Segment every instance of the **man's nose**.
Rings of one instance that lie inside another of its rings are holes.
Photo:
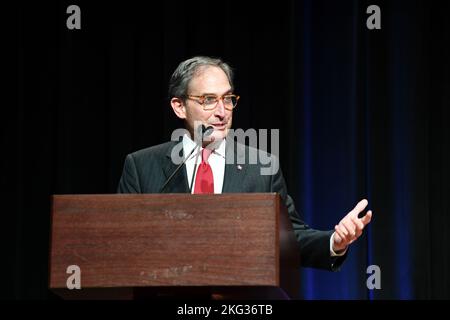
[[[216,109],[215,110],[215,114],[217,117],[224,118],[225,116],[225,107],[222,99],[220,99],[217,103]]]

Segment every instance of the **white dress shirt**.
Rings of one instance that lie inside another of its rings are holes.
[[[214,183],[214,194],[221,194],[223,185],[225,166],[225,153],[226,139],[223,139],[220,143],[212,152],[208,159],[208,162],[211,167],[213,175]],[[198,167],[201,163],[202,159],[201,154],[203,147],[201,147],[198,151],[194,151],[187,161],[185,162],[189,188],[192,183],[191,193],[193,193],[195,189],[195,178],[197,173]],[[186,133],[183,137],[183,154],[187,155],[195,148],[199,149],[198,146]],[[194,168],[196,171],[194,174]],[[197,163],[197,166],[194,165]]]

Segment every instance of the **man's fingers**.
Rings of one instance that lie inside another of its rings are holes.
[[[347,230],[344,225],[343,225],[341,221],[337,226],[337,230],[339,231],[342,238],[346,238],[348,235],[349,234]]]
[[[367,214],[360,219],[360,220],[364,225],[365,226],[371,221],[372,215],[372,211],[370,210],[366,213]]]
[[[356,237],[359,237],[362,233],[365,225],[364,225],[362,221],[356,217],[352,217],[352,221],[354,224],[356,228]]]
[[[342,245],[347,245],[348,243],[353,237],[349,231],[341,221],[335,230],[337,231],[342,240],[343,241],[339,244]]]
[[[340,243],[344,238],[345,240],[345,235],[342,231],[340,227],[337,224],[335,227],[335,231],[338,236],[339,236],[339,240],[341,240],[337,243]]]
[[[364,210],[368,206],[368,202],[365,198],[356,205],[354,209],[335,226],[334,240],[335,244],[339,247],[348,245],[352,243],[359,237],[360,237],[366,225],[371,221],[372,215],[372,211],[368,210],[366,214],[362,218],[358,218],[358,214]]]
[[[351,217],[351,221],[353,222],[355,226],[357,231],[361,231],[364,227],[365,226],[361,220],[362,219],[360,219],[356,217]]]
[[[360,201],[351,212],[353,215],[358,216],[358,214],[364,210],[368,204],[368,201],[365,199],[364,199]]]
[[[337,226],[335,226],[334,241],[335,243],[340,244],[342,241],[342,236],[340,235],[338,230],[335,230],[339,227]]]
[[[342,223],[346,229],[348,233],[347,234],[350,238],[355,236],[356,234],[355,226],[354,225],[351,220],[347,219],[345,219],[341,221],[341,225]]]

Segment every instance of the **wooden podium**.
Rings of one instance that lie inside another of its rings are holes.
[[[214,299],[298,299],[299,289],[300,251],[286,209],[277,193],[247,193],[242,194],[199,195],[183,194],[122,194],[100,195],[53,195],[52,200],[52,219],[49,272],[49,288],[65,299],[146,299],[183,296],[210,296]],[[66,283],[71,274],[66,271],[71,264],[78,266],[81,272],[80,279],[81,289],[68,289]]]

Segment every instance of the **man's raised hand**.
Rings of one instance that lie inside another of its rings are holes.
[[[363,199],[356,205],[354,209],[347,214],[335,227],[335,232],[333,235],[333,250],[337,253],[346,249],[348,245],[352,243],[362,234],[363,230],[367,224],[371,221],[372,216],[372,212],[370,209],[362,218],[358,218],[359,213],[360,213],[365,209],[368,204],[368,200]]]

